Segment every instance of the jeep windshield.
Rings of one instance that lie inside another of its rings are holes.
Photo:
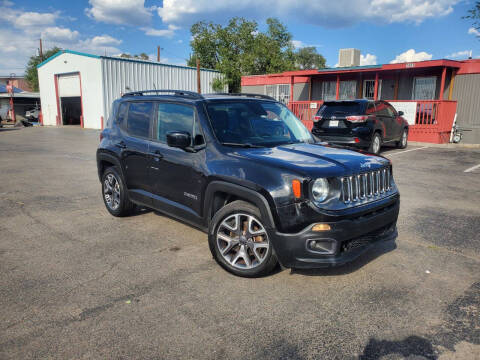
[[[282,104],[269,101],[247,100],[228,100],[211,102],[207,104],[207,111],[215,134],[219,142],[227,146],[250,147],[267,147],[304,142],[313,143],[314,139],[305,126]]]

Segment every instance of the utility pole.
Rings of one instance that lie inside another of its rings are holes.
[[[197,57],[196,61],[197,69],[197,91],[200,95],[201,91],[201,83],[200,78],[201,80],[200,73],[200,61],[198,57]]]
[[[160,62],[160,53],[161,49],[160,46],[157,46],[157,62]]]
[[[42,61],[43,61],[43,51],[42,44],[42,40],[40,37],[39,42],[39,55]]]

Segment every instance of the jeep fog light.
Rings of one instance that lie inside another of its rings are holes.
[[[313,199],[317,202],[322,202],[327,198],[329,191],[329,185],[327,180],[323,178],[320,178],[315,180],[312,186],[311,192],[312,192]]]
[[[323,240],[311,240],[307,241],[307,246],[309,250],[314,251],[318,253],[325,254],[334,254],[335,250],[335,244],[333,241],[325,240],[321,239]]]

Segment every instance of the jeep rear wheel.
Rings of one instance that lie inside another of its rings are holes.
[[[246,277],[255,277],[265,275],[272,271],[277,263],[277,259],[275,255],[266,229],[262,222],[260,211],[255,206],[243,201],[234,201],[221,209],[216,213],[211,222],[209,232],[209,243],[212,254],[218,263],[228,271],[236,275]]]
[[[133,211],[135,204],[130,201],[122,177],[116,167],[109,167],[104,172],[102,176],[102,194],[105,205],[107,209],[113,216],[120,217],[128,215]]]

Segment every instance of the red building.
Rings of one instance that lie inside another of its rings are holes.
[[[242,77],[242,92],[257,93],[269,95],[286,104],[310,129],[313,124],[312,120],[316,111],[323,101],[365,98],[374,100],[383,99],[392,103],[398,110],[402,110],[410,124],[409,140],[438,143],[449,142],[452,126],[455,118],[459,127],[472,130],[464,133],[464,143],[480,143],[480,59],[458,61],[442,59],[407,63],[375,65],[325,69],[293,71],[275,74],[247,76]]]

